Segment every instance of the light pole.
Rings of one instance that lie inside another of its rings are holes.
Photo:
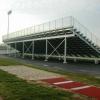
[[[9,16],[12,12],[10,9],[7,14],[8,14],[8,28],[7,33],[9,36]]]
[[[7,40],[9,37],[9,16],[12,12],[10,9],[7,14],[8,16],[8,23],[7,36]],[[10,46],[7,45],[7,54],[11,55],[10,54]],[[8,51],[9,48],[9,53]]]

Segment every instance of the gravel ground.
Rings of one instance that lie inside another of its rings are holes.
[[[3,100],[1,96],[0,95],[0,100]]]
[[[17,66],[0,66],[0,69],[8,72],[9,73],[13,74],[20,78],[27,80],[38,80],[52,78],[61,77],[61,75],[54,73],[46,71],[33,68],[27,67],[28,66],[19,65]]]

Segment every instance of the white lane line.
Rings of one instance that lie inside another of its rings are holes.
[[[71,88],[71,90],[78,90],[88,88],[92,86],[80,86],[82,87]]]
[[[66,83],[70,83],[75,81],[62,81],[64,82],[60,82],[52,83],[56,85]]]

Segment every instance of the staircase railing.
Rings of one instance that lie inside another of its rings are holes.
[[[89,42],[90,40],[92,44],[93,43],[98,47],[100,47],[100,39],[93,33],[83,25],[76,19],[73,17],[72,16],[73,24],[74,28],[78,30],[81,34],[83,34],[84,37],[85,35],[88,40],[89,38]]]

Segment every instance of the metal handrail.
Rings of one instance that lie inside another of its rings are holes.
[[[59,19],[55,20],[45,23],[38,25],[23,29],[24,30],[17,31],[3,36],[3,40],[14,38],[22,36],[30,35],[31,34],[35,34],[47,31],[54,30],[61,28],[68,27],[70,26],[71,17],[66,17]]]
[[[87,37],[87,39],[88,39],[97,46],[100,47],[100,40],[96,35],[89,31],[91,30],[88,29],[83,25],[76,19],[73,17],[73,21],[74,19],[73,23],[74,29],[75,27],[78,31],[82,32],[80,33]]]
[[[42,33],[46,31],[54,30],[59,29],[70,27],[72,27],[72,26],[78,30],[79,31],[91,41],[95,44],[100,47],[100,40],[97,38],[99,37],[97,37],[91,32],[83,25],[76,19],[74,17],[70,16],[66,17],[64,17],[56,20],[50,21],[49,22],[34,26],[26,28],[22,30],[17,31],[3,36],[3,40],[6,40],[18,37],[25,36],[33,34],[38,34],[42,32]]]

